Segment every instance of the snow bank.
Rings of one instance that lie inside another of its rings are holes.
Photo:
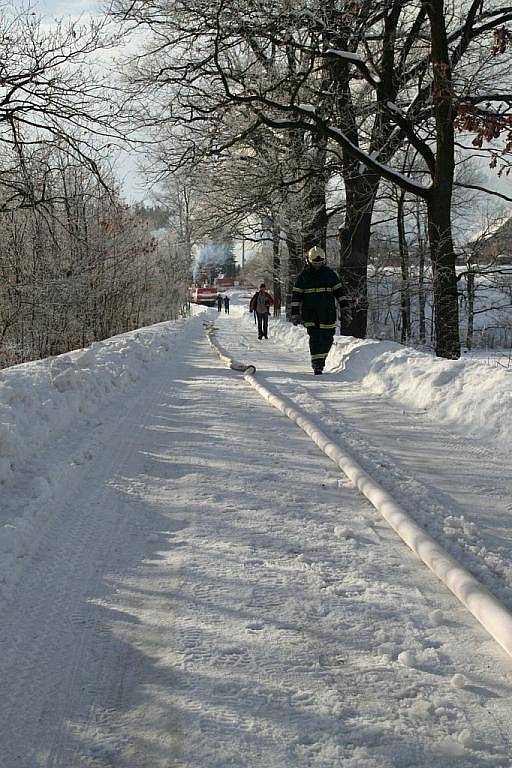
[[[326,370],[343,380],[358,381],[368,390],[391,397],[409,408],[424,411],[437,423],[446,425],[461,433],[505,450],[512,450],[512,370],[498,365],[492,366],[481,360],[464,357],[456,361],[442,359],[393,342],[357,339],[338,335],[328,357]],[[273,319],[269,326],[271,336],[292,349],[308,352],[308,338],[304,327],[295,327],[283,320]],[[246,316],[243,321],[250,325],[252,316]]]
[[[0,591],[7,596],[18,579],[24,557],[32,551],[45,522],[42,502],[56,490],[53,485],[67,482],[65,477],[24,477],[22,473],[25,463],[50,447],[57,438],[68,430],[79,428],[79,424],[95,412],[111,398],[117,396],[147,374],[148,366],[172,349],[173,337],[185,321],[166,322],[120,335],[78,350],[55,357],[11,367],[0,371],[0,488],[29,482],[31,500],[21,511],[6,502],[2,505],[0,522]]]
[[[512,447],[512,371],[502,367],[493,367],[482,362],[465,359],[454,361],[437,358],[398,344],[339,337],[329,360],[332,367],[342,369],[345,377],[360,380],[365,387],[378,394],[385,394],[411,407],[427,411],[435,421],[455,427],[467,435],[499,444],[504,447]]]
[[[170,338],[183,321],[162,323],[120,335],[79,350],[35,362],[18,365],[0,371],[0,483],[8,482],[17,468],[35,451],[40,450],[77,418],[95,411],[101,402],[139,379],[148,363],[170,349]]]

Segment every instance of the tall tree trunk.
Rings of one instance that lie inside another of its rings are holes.
[[[326,250],[328,216],[327,215],[326,192],[327,177],[325,166],[327,154],[326,147],[327,143],[325,139],[313,137],[317,142],[311,169],[311,177],[308,183],[306,202],[305,218],[303,226],[303,247],[304,253],[317,244]]]
[[[451,231],[450,207],[451,195],[439,189],[430,200],[428,205],[429,219],[429,231],[433,276],[433,288],[435,319],[436,352],[438,356],[457,360],[460,356],[460,342],[459,335],[457,282],[455,268],[455,259]]]
[[[457,286],[451,222],[452,193],[455,167],[454,148],[454,120],[453,91],[449,52],[446,32],[444,0],[424,0],[431,27],[431,52],[433,77],[432,96],[436,125],[436,157],[434,178],[430,196],[427,202],[429,235],[432,265],[436,337],[436,355],[455,360],[460,357]]]
[[[426,343],[426,323],[425,314],[426,302],[425,279],[425,243],[422,230],[422,223],[420,215],[420,204],[417,200],[416,211],[416,218],[418,245],[418,301],[419,323],[419,339],[421,343]]]
[[[352,299],[352,321],[348,330],[349,335],[365,339],[368,319],[367,271],[372,215],[381,177],[371,169],[361,170],[359,161],[355,160],[344,149],[342,162],[346,201],[346,210],[344,226],[340,232],[340,271]],[[393,2],[387,5],[383,17],[383,54],[379,64],[380,78],[377,90],[377,100],[380,105],[395,101],[399,85],[399,79],[396,73],[394,52],[397,30],[402,4]],[[336,106],[340,127],[354,146],[360,147],[360,132],[350,84],[351,80],[350,64],[345,60],[340,61],[335,60],[330,69],[336,95]],[[395,127],[387,111],[377,105],[377,113],[371,133],[369,151],[384,163],[388,162],[393,153],[393,143],[390,139]],[[355,52],[350,33],[343,24],[335,47]],[[359,9],[356,3],[345,12],[359,14]],[[339,11],[332,2],[333,19],[337,20]]]
[[[303,259],[301,242],[295,232],[286,232],[286,241],[288,252],[288,268],[286,290],[286,317],[289,317],[290,313],[291,298],[293,286],[297,275],[303,268]]]
[[[397,224],[401,271],[400,305],[401,307],[401,342],[404,343],[411,337],[411,315],[410,286],[409,263],[409,254],[405,230],[404,207],[405,191],[399,191],[397,210]]]
[[[272,212],[272,249],[273,255],[272,262],[273,284],[274,312],[275,317],[281,314],[282,293],[281,288],[281,279],[280,246],[280,227],[279,218],[276,212]]]
[[[467,282],[467,326],[466,345],[468,350],[471,350],[473,346],[474,326],[474,315],[475,293],[475,271],[473,265],[469,262],[467,266],[466,280]]]
[[[372,173],[358,174],[353,167],[350,173],[345,174],[346,209],[344,226],[340,230],[340,274],[348,290],[352,304],[352,321],[346,333],[358,338],[365,338],[367,329],[368,300],[367,295],[367,270],[372,214],[379,183],[379,177]]]

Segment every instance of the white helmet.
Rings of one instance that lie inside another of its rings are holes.
[[[308,263],[313,264],[323,264],[326,262],[326,258],[325,251],[319,246],[314,246],[308,251],[307,255],[307,259]]]

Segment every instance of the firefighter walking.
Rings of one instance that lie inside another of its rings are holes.
[[[348,293],[336,272],[326,265],[326,254],[320,246],[315,246],[308,251],[306,267],[298,276],[293,288],[291,308],[291,322],[295,325],[301,320],[308,333],[312,367],[315,375],[322,374],[327,356],[332,346],[336,327],[336,302],[339,302],[340,309],[342,332],[351,321]]]

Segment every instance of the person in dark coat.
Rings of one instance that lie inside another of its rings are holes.
[[[291,312],[291,322],[296,325],[301,320],[308,332],[312,367],[315,375],[322,374],[327,356],[331,348],[336,327],[336,302],[339,302],[342,330],[351,322],[349,298],[345,287],[336,272],[326,265],[326,254],[320,246],[315,246],[308,251],[306,267],[297,277],[292,293]]]
[[[223,303],[223,298],[221,294],[218,294],[217,299],[217,304],[218,312],[221,312]]]
[[[266,290],[265,283],[262,283],[258,291],[251,297],[249,308],[251,312],[255,312],[256,314],[258,326],[258,339],[268,339],[268,322],[270,311],[270,306],[274,305],[273,297]]]
[[[224,307],[225,313],[229,314],[229,309],[230,301],[229,296],[226,295],[224,298]]]

